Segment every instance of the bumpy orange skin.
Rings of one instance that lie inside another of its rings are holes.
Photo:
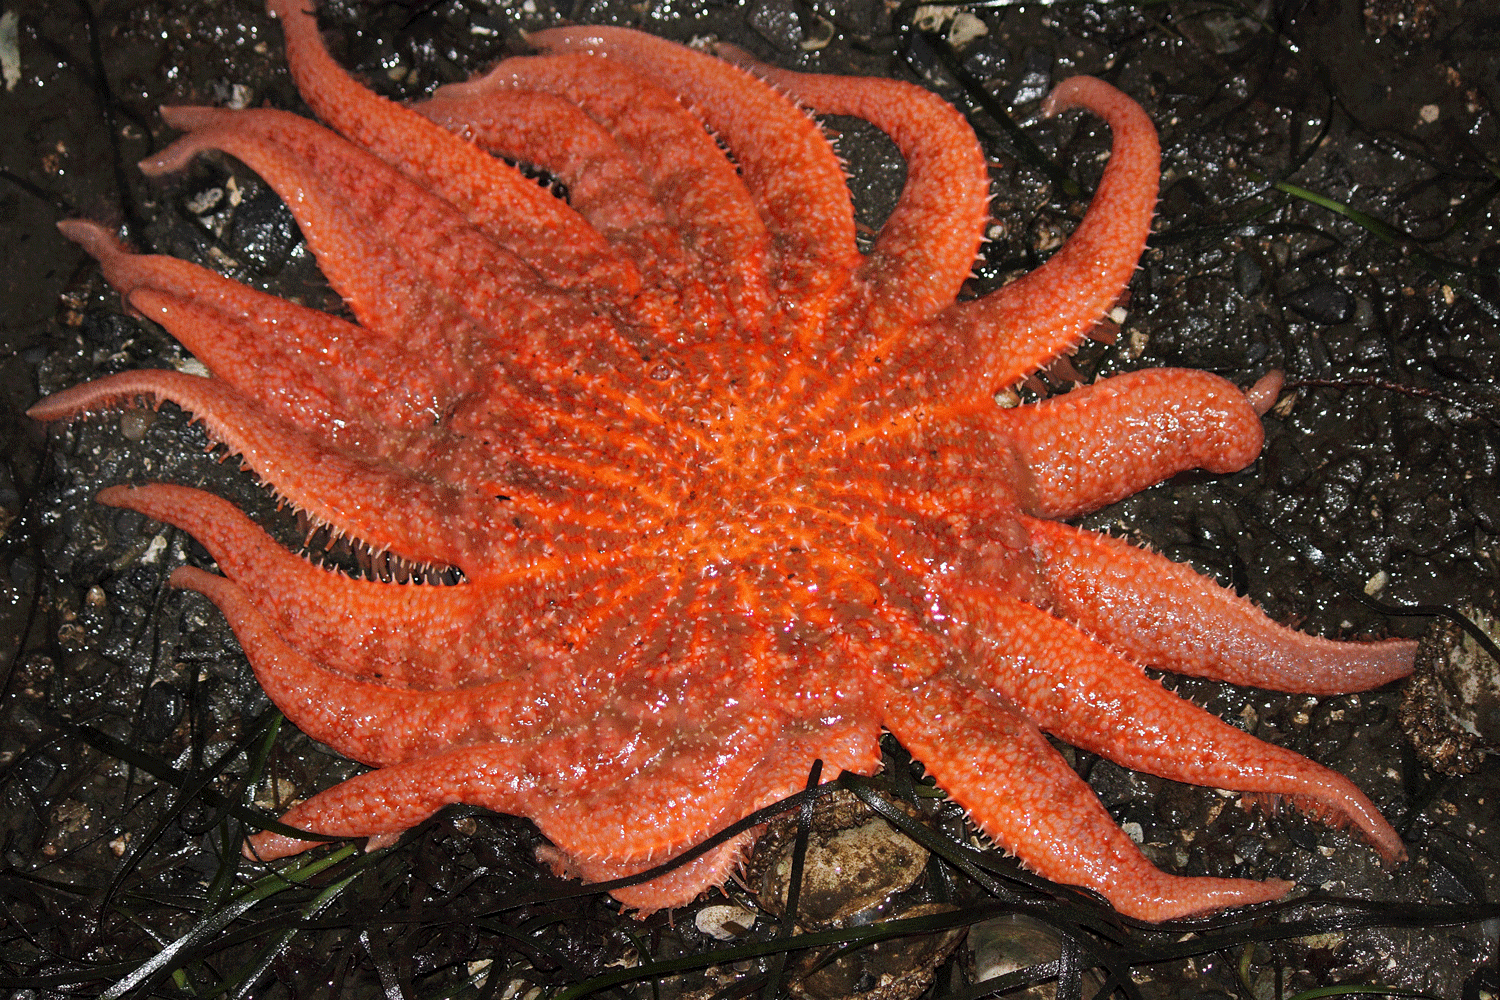
[[[235,155],[281,192],[356,324],[241,287],[184,261],[131,254],[97,225],[64,223],[137,313],[163,324],[216,373],[208,380],[159,371],[120,374],[49,397],[32,414],[46,421],[143,398],[178,402],[309,517],[412,566],[459,569],[452,587],[352,579],[285,551],[226,501],[178,486],[112,487],[99,498],[187,528],[212,551],[224,576],[180,568],[172,582],[206,593],[227,615],[272,700],[304,731],[374,768],[291,809],[285,822],[320,833],[388,839],[456,800],[532,817],[552,842],[557,866],[596,881],[646,869],[799,787],[811,763],[870,774],[883,726],[910,748],[986,832],[1046,877],[1099,890],[1122,912],[1152,921],[1278,897],[1288,883],[1170,876],[1147,862],[1041,732],[1160,776],[1280,798],[1361,832],[1387,862],[1403,856],[1400,838],[1344,777],[1241,732],[1164,691],[1139,664],[1285,690],[1327,693],[1376,687],[1411,670],[1411,643],[1339,644],[1288,631],[1189,569],[1061,522],[1189,468],[1236,471],[1256,459],[1274,380],[1246,393],[1208,373],[1162,369],[1119,376],[1035,405],[1000,410],[991,396],[1069,349],[1125,288],[1143,248],[1156,194],[1159,152],[1153,126],[1130,98],[1092,78],[1064,81],[1046,108],[1086,107],[1111,125],[1115,148],[1092,208],[1067,245],[1038,271],[979,301],[956,303],[987,219],[987,165],[966,122],[932,93],[893,80],[807,76],[723,60],[620,28],[567,28],[531,36],[545,55],[515,59],[414,109],[376,98],[332,63],[301,0],[272,0],[302,95],[334,132],[281,111],[165,110],[186,135],[143,168],[169,172],[208,147]],[[791,97],[820,112],[861,116],[890,134],[909,162],[907,187],[870,255],[857,251],[848,188],[829,143]],[[746,838],[618,897],[643,910],[679,905],[728,876]],[[569,203],[557,200],[491,153],[543,166],[568,184]],[[309,843],[262,833],[250,845],[260,857],[294,854]]]

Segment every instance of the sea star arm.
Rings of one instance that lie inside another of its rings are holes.
[[[990,837],[1017,855],[1027,867],[1054,881],[1087,887],[1103,894],[1121,914],[1153,922],[1280,898],[1293,886],[1289,881],[1178,877],[1158,870],[1125,835],[1087,786],[1016,707],[978,684],[940,674],[912,688],[894,688],[887,696],[886,725]]]
[[[291,72],[303,97],[325,122],[451,203],[461,206],[473,222],[564,288],[588,283],[608,287],[622,295],[633,292],[640,280],[628,263],[611,252],[605,241],[566,206],[513,167],[492,158],[411,110],[377,95],[355,82],[328,54],[306,0],[268,0],[268,11],[282,20]]]
[[[549,775],[532,772],[525,768],[526,747],[490,744],[454,749],[426,758],[375,770],[351,778],[296,805],[281,817],[283,824],[314,833],[338,837],[371,837],[371,849],[386,844],[446,806],[461,801],[516,815],[535,816],[545,808]],[[267,861],[290,856],[317,846],[316,842],[267,831],[246,838],[245,856]]]
[[[1225,788],[1288,801],[1310,815],[1332,825],[1358,829],[1387,864],[1406,857],[1400,837],[1371,802],[1348,779],[1293,752],[1256,739],[1163,689],[1135,664],[1120,658],[1070,625],[1029,604],[1000,597],[985,599],[971,594],[969,602],[985,638],[973,670],[976,677],[1013,700],[1043,731],[1132,768],[1187,783]]]
[[[1182,565],[1114,538],[1051,521],[1026,518],[1024,522],[1051,598],[1050,610],[1131,658],[1174,672],[1270,689],[1320,695],[1369,690],[1410,674],[1417,644],[1413,641],[1337,642],[1278,626],[1249,601]]]
[[[681,309],[672,298],[672,286],[681,284],[688,261],[680,236],[640,175],[636,164],[610,133],[571,102],[555,94],[509,86],[473,90],[462,84],[441,88],[432,99],[412,106],[418,113],[492,154],[543,168],[565,184],[572,209],[639,267],[643,281],[639,296],[628,305],[628,314],[661,328],[676,324]]]
[[[568,201],[575,211],[611,242],[625,241],[642,226],[666,223],[632,161],[610,133],[574,103],[558,95],[513,85],[482,86],[486,77],[440,87],[429,100],[412,105],[413,110],[491,154],[540,167],[562,180],[567,187]]]
[[[931,321],[971,342],[976,352],[965,379],[968,391],[980,396],[1008,387],[1076,345],[1095,321],[1113,305],[1130,281],[1144,246],[1157,196],[1160,150],[1154,126],[1138,104],[1106,83],[1089,77],[1073,77],[1058,85],[1046,101],[1043,111],[1050,115],[1072,107],[1084,108],[1104,118],[1113,133],[1112,153],[1088,211],[1068,241],[1043,266],[978,300],[957,304]]]
[[[539,709],[533,676],[522,670],[513,678],[456,690],[420,691],[339,675],[289,645],[235,582],[192,567],[179,567],[170,578],[174,586],[191,589],[210,599],[225,615],[250,660],[257,679],[270,698],[300,730],[347,757],[379,767],[428,756],[453,746],[516,740],[546,729],[552,719]]]
[[[770,241],[766,226],[737,171],[698,118],[684,108],[678,100],[640,72],[624,63],[578,54],[506,59],[481,79],[440,89],[438,95],[492,95],[517,86],[564,97],[606,130],[649,187],[652,196],[680,235],[680,244],[698,264],[696,278],[703,290],[723,288],[741,332],[759,330],[774,299],[765,274]]]
[[[141,166],[149,175],[178,170],[203,149],[216,148],[232,154],[260,174],[288,203],[325,274],[363,325],[416,350],[441,349],[454,340],[459,350],[477,349],[478,343],[494,337],[523,358],[544,348],[553,355],[566,345],[527,343],[538,339],[528,322],[541,303],[572,321],[555,326],[598,355],[613,347],[628,354],[611,325],[595,319],[586,305],[547,287],[530,267],[473,227],[455,209],[371,155],[296,115],[267,109],[234,112],[208,108],[177,107],[162,112],[170,123],[189,132]]]
[[[59,223],[60,231],[97,259],[106,279],[138,313],[166,327],[178,341],[228,383],[274,415],[337,441],[357,434],[360,445],[379,455],[380,435],[369,432],[376,428],[431,426],[456,394],[470,391],[470,381],[450,356],[438,356],[436,365],[421,362],[401,344],[371,334],[343,320],[252,289],[193,264],[167,256],[130,254],[105,227],[79,219]],[[433,369],[460,370],[455,379],[437,378]]]
[[[315,795],[283,816],[284,823],[307,831],[337,836],[386,838],[417,825],[445,805],[460,802],[533,818],[551,841],[572,858],[658,863],[714,832],[713,825],[743,784],[746,774],[760,760],[766,721],[742,705],[740,713],[727,713],[693,727],[674,725],[665,733],[622,715],[603,714],[536,739],[465,746],[381,767]],[[249,839],[246,851],[266,859],[285,856],[314,846],[309,842],[264,832]]]
[[[545,364],[534,359],[515,378],[478,388],[476,363],[500,353],[514,367],[526,360],[524,351],[506,351],[503,344],[462,351],[462,338],[450,335],[466,321],[442,294],[427,294],[424,307],[421,287],[410,287],[418,311],[448,324],[425,343],[425,355],[373,328],[364,328],[244,287],[195,265],[165,257],[129,254],[103,227],[73,219],[61,224],[61,230],[98,258],[107,277],[143,315],[161,322],[237,390],[236,400],[258,404],[261,418],[325,436],[348,454],[389,461],[416,474],[490,493],[516,493],[516,487],[491,481],[519,447],[555,432],[565,415],[547,397],[570,380],[585,382],[597,406],[626,405],[608,377],[610,351],[582,365],[565,353]],[[316,479],[300,484],[296,466],[281,480],[273,465],[259,468],[316,518],[327,520],[326,504],[311,505],[305,497],[319,488]],[[130,398],[145,382],[133,389],[114,384],[95,397],[100,402]],[[439,428],[447,418],[455,430],[487,430],[494,445]],[[153,388],[169,392],[187,386],[201,392],[204,384],[166,380]],[[380,538],[342,523],[338,528],[380,548]],[[398,288],[370,289],[388,301],[405,302]],[[589,317],[570,332],[586,336],[595,320]],[[84,406],[83,396],[66,396],[63,406]],[[558,367],[565,369],[546,385],[538,384]],[[622,432],[634,425],[618,419]],[[603,363],[604,374],[587,370]],[[580,436],[574,445],[589,448]],[[591,341],[590,351],[605,345]]]
[[[764,807],[777,803],[805,787],[812,761],[823,760],[823,773],[829,780],[842,771],[873,775],[881,766],[878,750],[879,722],[862,714],[843,719],[823,718],[769,752],[748,773],[742,785],[717,816],[705,824],[708,831],[718,831]],[[736,874],[743,857],[759,832],[751,830],[675,870],[641,885],[611,891],[612,896],[645,915],[660,909],[686,905],[705,890],[721,885]],[[657,858],[625,860],[610,858],[583,859],[546,851],[538,852],[560,874],[579,875],[588,881],[599,882],[636,874],[679,854],[693,844],[687,843]]]
[[[1031,513],[1046,518],[1070,518],[1099,508],[1188,469],[1199,468],[1218,473],[1239,471],[1258,457],[1265,437],[1259,415],[1241,390],[1223,379],[1205,372],[1180,369],[1152,369],[1119,375],[1037,403],[996,413],[996,421],[1010,439],[1023,464],[1030,470]]]
[[[776,243],[779,261],[776,283],[790,306],[792,320],[811,331],[827,306],[828,296],[842,289],[848,276],[862,261],[855,242],[850,196],[839,163],[817,127],[793,103],[751,75],[723,61],[649,35],[614,27],[551,28],[529,35],[529,41],[546,52],[593,52],[626,62],[690,104],[729,147]]]
[[[491,521],[489,499],[443,484],[424,480],[383,463],[358,458],[316,441],[291,425],[268,416],[220,380],[157,370],[124,372],[56,393],[35,404],[27,413],[33,419],[51,422],[136,401],[172,401],[202,421],[210,437],[243,457],[246,464],[313,520],[380,550],[389,548],[411,563],[464,568],[495,559],[507,544],[514,544],[515,530]],[[361,496],[363,503],[349,504],[350,496]]]
[[[643,918],[657,911],[687,905],[708,889],[721,886],[737,874],[757,836],[757,831],[747,831],[681,866],[641,884],[611,890],[611,895]],[[550,847],[538,848],[537,856],[562,877],[579,878],[587,882],[603,882],[633,876],[665,863],[679,852],[648,860],[581,859]]]
[[[202,491],[168,484],[150,484],[139,488],[111,487],[98,494],[99,502],[132,510],[187,531],[210,552],[223,574],[235,582],[288,646],[342,674],[391,686],[431,689],[468,687],[503,678],[555,653],[560,640],[549,643],[544,630],[526,610],[547,604],[546,578],[559,576],[561,567],[530,566],[525,579],[502,583],[491,578],[452,585],[413,586],[352,578],[288,551],[230,502]]]
[[[921,322],[952,301],[970,274],[988,217],[989,177],[985,157],[967,120],[951,105],[932,92],[898,80],[799,73],[760,63],[738,47],[720,44],[719,55],[782,88],[820,114],[846,115],[866,120],[887,134],[897,145],[906,161],[907,177],[899,201],[883,225],[874,248],[857,273],[871,284],[871,310],[893,323]]]

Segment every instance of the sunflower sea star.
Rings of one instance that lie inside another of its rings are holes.
[[[209,547],[224,576],[180,567],[171,582],[206,594],[227,615],[268,695],[303,731],[374,769],[291,808],[286,823],[384,844],[450,802],[530,816],[555,846],[554,865],[594,881],[644,871],[800,787],[812,762],[871,774],[882,726],[896,734],[988,834],[1045,877],[1098,890],[1122,913],[1154,921],[1282,896],[1289,882],[1171,876],[1150,864],[1041,733],[1156,775],[1290,802],[1323,820],[1357,829],[1388,864],[1405,856],[1400,838],[1350,780],[1290,752],[1259,741],[1165,691],[1139,665],[1288,691],[1328,693],[1370,689],[1410,672],[1413,643],[1338,643],[1282,629],[1234,594],[1161,557],[1062,523],[1186,469],[1239,470],[1257,458],[1275,378],[1244,392],[1217,376],[1186,370],[1138,371],[1007,411],[992,396],[1070,349],[1125,288],[1145,243],[1160,166],[1155,130],[1136,103],[1097,79],[1068,79],[1048,98],[1048,112],[1082,106],[1108,121],[1115,146],[1092,207],[1067,244],[1041,269],[978,301],[956,302],[987,224],[987,164],[966,121],[935,95],[901,82],[751,69],[626,29],[568,27],[530,36],[544,55],[513,59],[414,108],[377,98],[335,65],[300,1],[273,0],[299,90],[335,133],[285,111],[164,108],[165,121],[187,133],[142,168],[165,174],[211,147],[243,160],[282,195],[357,324],[251,290],[181,260],[132,254],[94,223],[63,222],[136,312],[163,325],[216,374],[129,371],[52,395],[31,411],[48,422],[143,398],[180,404],[313,522],[375,551],[381,572],[360,580],[286,551],[225,500],[178,486],[110,487],[99,500],[181,526]],[[890,135],[908,161],[907,185],[869,255],[856,249],[849,191],[830,144],[793,99],[819,112],[863,117]],[[682,904],[728,877],[751,835],[616,896],[643,911]],[[294,854],[311,843],[264,832],[248,844],[262,858]],[[541,166],[568,186],[564,202],[499,158]]]

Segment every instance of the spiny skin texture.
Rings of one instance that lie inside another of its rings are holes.
[[[1064,81],[1046,109],[1087,108],[1109,122],[1115,147],[1088,217],[1046,266],[982,300],[955,302],[987,223],[987,166],[967,123],[936,96],[898,81],[801,75],[729,62],[621,28],[558,29],[530,36],[545,55],[514,59],[413,109],[373,96],[331,61],[301,0],[274,0],[298,88],[333,132],[283,111],[170,108],[163,115],[186,134],[143,169],[170,172],[210,147],[240,158],[283,195],[355,323],[250,290],[184,261],[132,254],[96,224],[64,222],[134,311],[163,325],[215,373],[207,379],[160,371],[123,373],[51,396],[31,412],[47,421],[143,399],[180,404],[311,520],[370,547],[397,578],[458,569],[456,586],[350,578],[283,549],[225,500],[177,486],[111,487],[99,499],[185,528],[211,551],[223,576],[179,568],[172,583],[203,592],[226,614],[270,697],[303,731],[374,768],[291,809],[284,821],[302,829],[385,842],[453,801],[531,817],[551,841],[555,867],[595,881],[644,871],[800,787],[812,763],[871,774],[883,726],[913,751],[985,832],[1045,877],[1097,890],[1124,914],[1154,921],[1280,897],[1290,883],[1167,875],[1148,863],[1042,733],[1161,776],[1285,801],[1363,835],[1387,863],[1405,855],[1397,834],[1347,778],[1228,726],[1149,680],[1140,665],[1283,690],[1326,694],[1372,688],[1410,672],[1412,643],[1336,643],[1279,628],[1246,601],[1164,558],[1061,523],[1189,468],[1236,471],[1256,459],[1275,379],[1246,392],[1209,373],[1161,369],[1118,376],[1037,404],[1001,410],[992,395],[1069,350],[1125,288],[1145,243],[1160,165],[1155,130],[1135,102],[1097,79]],[[848,188],[829,143],[791,97],[819,112],[862,116],[892,136],[909,163],[907,187],[869,255],[857,251]],[[728,877],[751,836],[616,896],[643,911],[679,905]],[[563,203],[497,157],[539,165],[568,185]],[[261,858],[294,854],[311,843],[262,833],[249,846]]]

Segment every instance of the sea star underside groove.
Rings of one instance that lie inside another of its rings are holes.
[[[1155,201],[1160,156],[1154,128],[1136,103],[1097,79],[1060,84],[1046,109],[1087,108],[1111,126],[1114,148],[1091,209],[1067,244],[1041,268],[989,296],[958,303],[989,214],[987,164],[966,121],[936,95],[895,80],[806,75],[732,62],[621,28],[565,28],[529,36],[538,50],[412,107],[377,98],[335,65],[301,0],[273,0],[298,88],[330,130],[284,111],[169,107],[164,118],[186,134],[142,168],[162,174],[213,148],[240,159],[280,193],[356,323],[256,292],[182,260],[133,254],[94,223],[64,222],[136,313],[163,325],[215,373],[125,372],[50,396],[31,412],[49,422],[142,399],[180,404],[309,519],[377,554],[383,572],[359,579],[285,550],[227,501],[181,486],[110,487],[99,499],[181,526],[210,549],[223,575],[181,567],[171,582],[206,594],[227,616],[268,695],[299,728],[373,769],[293,807],[288,825],[382,844],[453,801],[531,817],[555,846],[554,865],[593,881],[644,871],[802,786],[811,764],[871,774],[884,727],[912,751],[984,832],[1047,878],[1100,891],[1120,912],[1152,921],[1279,897],[1289,882],[1167,875],[1144,858],[1042,733],[1155,775],[1292,803],[1323,820],[1357,829],[1387,863],[1404,857],[1400,837],[1347,778],[1238,730],[1164,690],[1140,665],[1288,691],[1331,693],[1371,689],[1411,670],[1411,642],[1338,643],[1282,629],[1233,593],[1149,552],[1061,523],[1189,468],[1237,471],[1257,458],[1274,380],[1246,392],[1210,373],[1162,369],[1123,374],[1032,405],[999,408],[993,396],[1071,348],[1126,287],[1143,247]],[[892,137],[909,164],[905,189],[869,254],[857,249],[849,190],[834,151],[805,109],[866,119]],[[643,911],[683,904],[728,877],[750,836],[616,896]],[[311,843],[263,832],[249,846],[262,859],[300,852]],[[538,166],[567,185],[564,201],[509,164]]]

